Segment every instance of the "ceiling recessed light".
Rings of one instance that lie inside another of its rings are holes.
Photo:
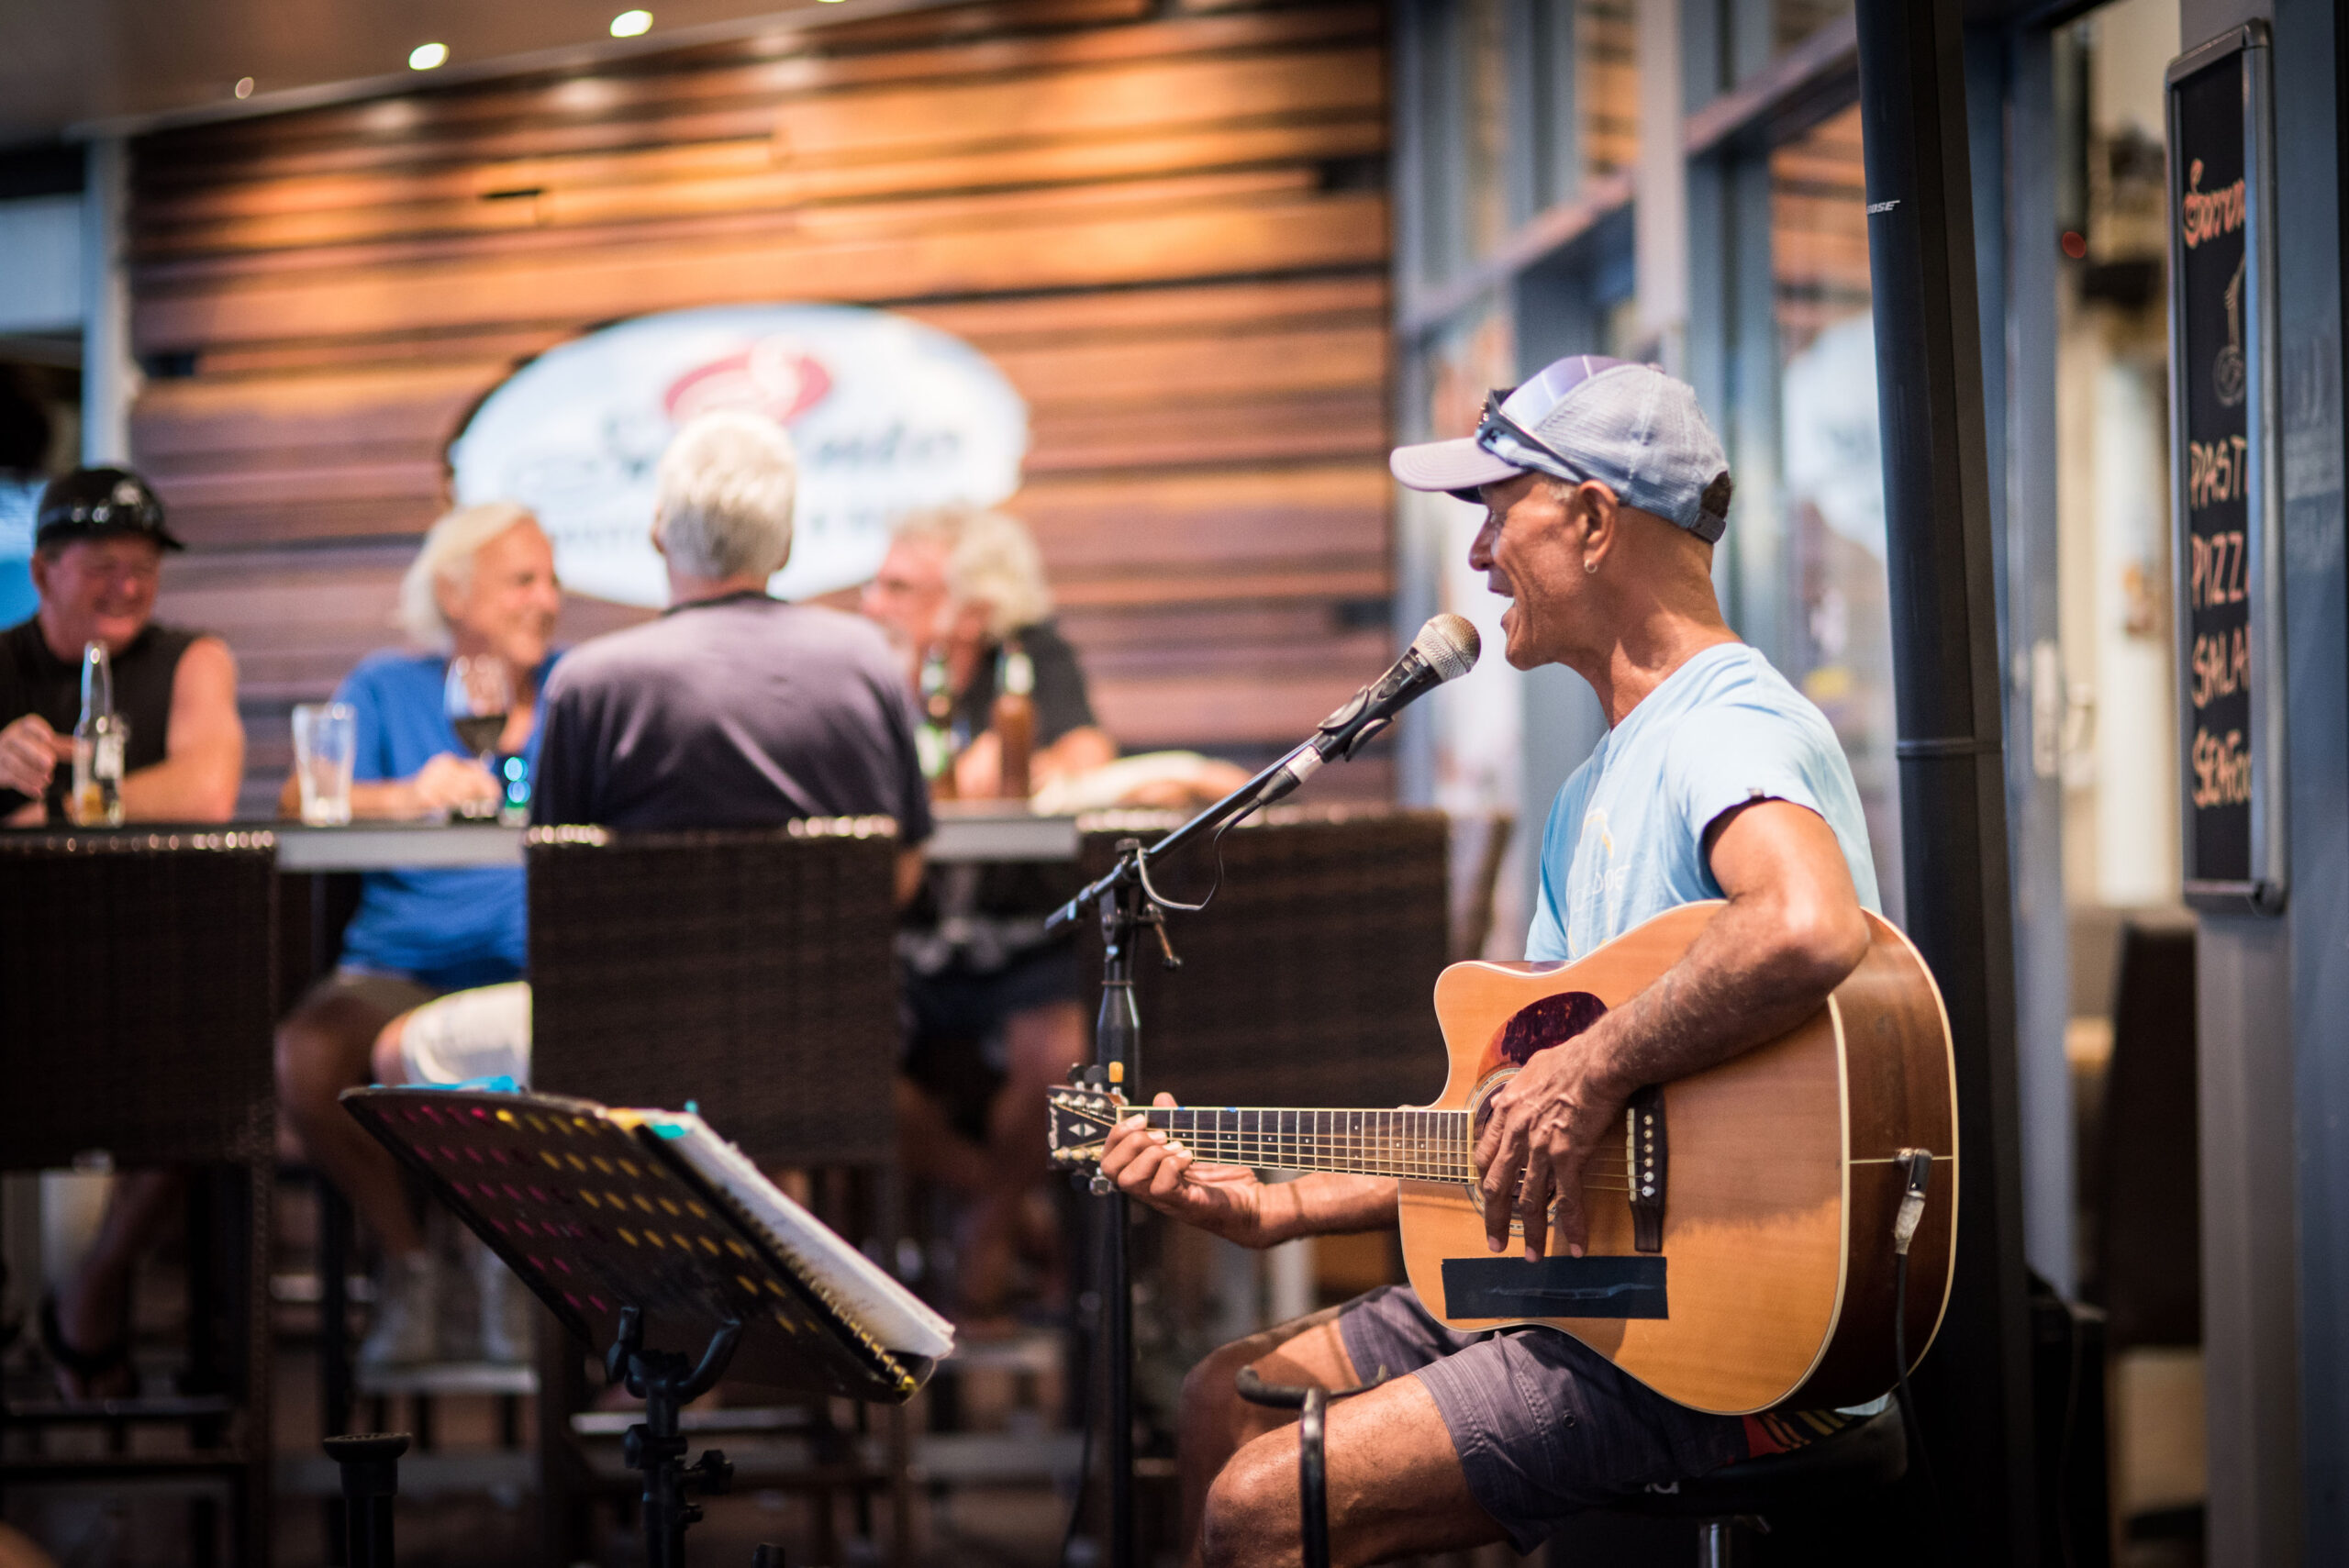
[[[434,70],[445,63],[449,56],[447,45],[437,42],[428,42],[414,49],[406,59],[410,69],[419,71]]]
[[[632,9],[617,15],[609,24],[609,32],[615,38],[633,38],[646,33],[651,26],[653,18],[650,12],[642,9]]]
[[[234,96],[240,100],[250,97],[254,89],[255,83],[253,78],[247,76],[238,80],[233,88]]]

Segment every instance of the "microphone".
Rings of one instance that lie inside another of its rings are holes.
[[[1284,760],[1244,809],[1254,810],[1286,797],[1331,760],[1346,760],[1388,726],[1397,712],[1435,687],[1468,673],[1481,654],[1480,638],[1473,624],[1461,616],[1446,613],[1427,620],[1404,654],[1375,682],[1366,685],[1320,723],[1313,736]]]

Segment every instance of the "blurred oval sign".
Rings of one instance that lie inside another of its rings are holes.
[[[665,573],[649,541],[659,458],[678,428],[696,414],[718,408],[751,408],[787,426],[799,453],[801,474],[792,557],[770,584],[779,597],[805,597],[863,582],[878,565],[891,520],[907,509],[958,501],[987,506],[1016,489],[1027,440],[1027,406],[994,364],[959,339],[890,313],[845,306],[778,305],[685,310],[636,318],[555,348],[524,367],[485,399],[451,449],[456,495],[462,504],[509,498],[531,506],[548,529],[567,589],[621,603],[656,607],[667,602]]]

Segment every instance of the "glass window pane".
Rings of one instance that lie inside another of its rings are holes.
[[[1782,52],[1798,44],[1820,28],[1853,11],[1853,0],[1772,0],[1771,16],[1774,52]]]
[[[1785,673],[1827,714],[1851,762],[1867,820],[1887,915],[1900,918],[1899,826],[1892,664],[1865,189],[1858,109],[1855,106],[1771,154],[1773,289],[1780,353],[1780,550],[1787,606],[1778,655]]]
[[[2119,0],[2056,36],[2057,67],[2068,106],[2059,186],[2070,198],[2057,215],[2065,231],[2040,240],[2059,248],[2056,362],[2058,577],[2060,646],[2067,711],[2063,758],[2065,884],[2072,905],[2132,906],[2173,902],[2179,896],[2177,791],[2143,784],[2176,775],[2177,750],[2168,488],[2166,251],[2164,70],[2176,37],[2176,0]]]
[[[1465,116],[1461,133],[1467,250],[1472,256],[1482,257],[1496,250],[1510,231],[1509,172],[1511,117],[1508,109],[1509,65],[1505,0],[1464,0],[1460,8],[1463,34],[1463,99]]]
[[[1584,178],[1596,179],[1630,168],[1637,158],[1638,84],[1636,19],[1631,0],[1575,0],[1575,19],[1576,93],[1580,102]]]

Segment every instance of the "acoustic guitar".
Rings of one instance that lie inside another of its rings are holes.
[[[1050,1151],[1063,1166],[1095,1162],[1118,1118],[1140,1114],[1208,1162],[1396,1177],[1408,1277],[1429,1312],[1458,1330],[1535,1324],[1568,1333],[1660,1394],[1691,1408],[1723,1414],[1860,1404],[1885,1393],[1895,1380],[1894,1313],[1900,1310],[1911,1364],[1930,1347],[1946,1304],[1954,1247],[1958,1155],[1954,1059],[1940,992],[1917,951],[1895,927],[1870,915],[1870,949],[1820,1011],[1791,1031],[1703,1073],[1639,1092],[1585,1170],[1587,1255],[1526,1260],[1517,1226],[1509,1252],[1490,1252],[1471,1156],[1487,1100],[1536,1053],[1568,1041],[1675,964],[1721,906],[1717,900],[1669,910],[1568,965],[1467,962],[1445,969],[1433,995],[1451,1064],[1444,1093],[1430,1106],[1392,1110],[1130,1106],[1111,1089],[1080,1084],[1051,1090]],[[1909,1251],[1907,1300],[1896,1303],[1895,1221],[1921,1151],[1932,1159],[1923,1210]]]

